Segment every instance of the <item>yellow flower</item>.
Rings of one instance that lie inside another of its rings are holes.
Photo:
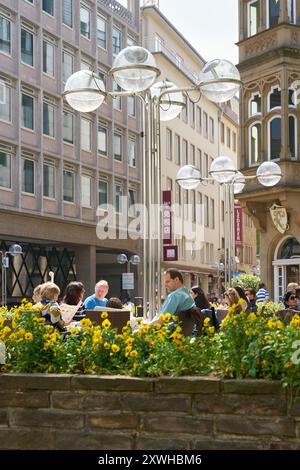
[[[107,319],[105,319],[102,323],[102,327],[106,329],[107,329],[111,326],[111,322]]]
[[[0,317],[0,327],[2,327],[4,325],[5,319],[4,317]]]
[[[113,344],[111,348],[114,353],[116,353],[120,351],[120,347],[118,345],[114,344]]]
[[[79,333],[79,329],[75,327],[74,329],[73,327],[69,329],[69,330],[71,334],[71,335],[75,335]]]
[[[287,362],[284,366],[284,368],[289,368],[293,366],[293,363],[291,362]]]
[[[103,320],[107,318],[108,318],[108,313],[106,312],[102,312],[101,317]]]
[[[170,313],[166,313],[165,316],[165,321],[168,322],[169,322],[171,318],[171,314]]]
[[[203,325],[204,323],[204,327],[208,326],[208,325],[210,322],[210,318],[208,317],[207,316],[204,320]]]
[[[127,357],[130,353],[132,348],[130,347],[132,346],[127,346],[125,349],[125,356]]]
[[[92,325],[92,323],[90,319],[86,318],[85,318],[81,320],[80,319],[80,324],[84,327],[91,327]]]
[[[130,357],[134,357],[138,356],[138,354],[137,350],[132,350],[130,353]]]
[[[25,335],[25,339],[29,341],[32,341],[33,337],[32,333],[31,332],[27,332]]]
[[[134,340],[131,336],[130,338],[128,338],[125,342],[126,346],[131,346],[133,344]]]
[[[110,344],[107,342],[104,343],[104,347],[106,350],[110,349],[111,345],[110,347]]]
[[[134,362],[132,368],[134,371],[137,369],[138,365],[138,363]]]
[[[172,319],[175,323],[176,322],[178,321],[178,316],[174,315],[173,314]]]
[[[212,326],[208,328],[208,332],[212,334],[215,333],[215,328]]]
[[[50,337],[50,338],[52,342],[56,342],[57,340],[57,333],[55,332],[51,334]]]
[[[256,318],[255,312],[254,314],[253,312],[248,315],[248,320],[250,321],[254,321]]]
[[[44,344],[44,350],[48,350],[51,345],[51,343],[52,342],[48,341]]]
[[[84,339],[81,343],[81,348],[85,348],[85,347],[87,343],[86,339],[85,341]]]
[[[271,320],[269,320],[268,323],[268,327],[271,329],[275,329],[276,327],[276,322],[275,322]]]

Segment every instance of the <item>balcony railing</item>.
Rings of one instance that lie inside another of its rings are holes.
[[[125,7],[115,0],[97,0],[101,3],[107,8],[111,10],[116,14],[122,19],[130,25],[134,25],[134,18],[132,12],[125,8]]]

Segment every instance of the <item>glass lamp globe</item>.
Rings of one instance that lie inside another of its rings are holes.
[[[195,166],[191,165],[187,165],[183,167],[178,171],[177,175],[176,180],[180,186],[184,189],[191,190],[196,188],[201,180],[201,176],[200,172]]]
[[[245,186],[246,181],[244,175],[240,172],[238,171],[235,176],[234,179],[233,190],[234,188],[234,194],[238,194],[242,192]]]
[[[145,90],[151,86],[160,73],[153,56],[147,49],[139,46],[129,46],[120,52],[115,59],[111,71],[115,80],[121,87],[123,89],[130,92],[140,92]]]
[[[14,244],[10,246],[8,252],[9,250],[10,255],[15,256],[21,254],[22,254],[22,247],[18,244]]]
[[[71,75],[68,79],[65,86],[64,93],[66,100],[72,108],[80,112],[91,112],[98,108],[103,102],[106,95],[103,81],[90,70],[81,70]]]
[[[130,263],[133,265],[138,265],[140,262],[140,257],[137,255],[132,255],[130,258]]]
[[[127,254],[120,254],[118,255],[117,256],[117,262],[120,264],[125,264],[128,260],[127,256],[125,255]]]
[[[200,83],[207,82],[209,84],[201,86],[201,90],[208,99],[216,103],[225,102],[233,98],[240,88],[240,83],[234,81],[240,81],[240,75],[238,69],[229,61],[222,59],[216,59],[206,64],[199,75]],[[221,80],[217,83],[213,83],[214,80]]]
[[[280,166],[274,162],[268,161],[266,161],[261,164],[258,168],[256,173],[258,180],[263,186],[270,187],[275,186],[280,180],[282,176],[282,174]]]
[[[237,172],[233,160],[228,157],[224,156],[220,156],[214,160],[213,161],[210,167],[210,171],[209,172],[211,175],[217,182],[222,183],[228,183],[232,181]]]
[[[182,92],[173,92],[171,93],[165,93],[160,101],[160,121],[169,121],[175,119],[181,112],[185,105],[185,101]],[[159,98],[160,94],[165,91],[169,89],[176,89],[177,87],[174,83],[167,81],[155,83],[151,88],[151,92],[152,96],[156,96]]]

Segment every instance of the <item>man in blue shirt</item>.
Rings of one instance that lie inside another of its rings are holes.
[[[100,280],[95,286],[95,294],[92,295],[86,298],[84,304],[84,308],[87,310],[94,310],[96,306],[103,307],[105,307],[108,301],[108,299],[106,298],[109,288],[108,282],[104,280]]]
[[[173,315],[190,309],[194,307],[195,303],[190,294],[188,289],[184,286],[182,274],[178,270],[174,269],[169,269],[165,272],[164,279],[165,286],[169,293],[161,308],[160,313],[162,314],[169,313]]]

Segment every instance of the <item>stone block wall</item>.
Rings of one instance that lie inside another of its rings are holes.
[[[52,449],[123,450],[140,449],[144,450],[161,449],[195,450],[224,449],[300,449],[300,401],[296,402],[291,412],[287,412],[287,400],[279,382],[246,380],[228,380],[195,377],[142,379],[119,376],[95,376],[31,374],[1,374],[0,379],[0,449]]]

